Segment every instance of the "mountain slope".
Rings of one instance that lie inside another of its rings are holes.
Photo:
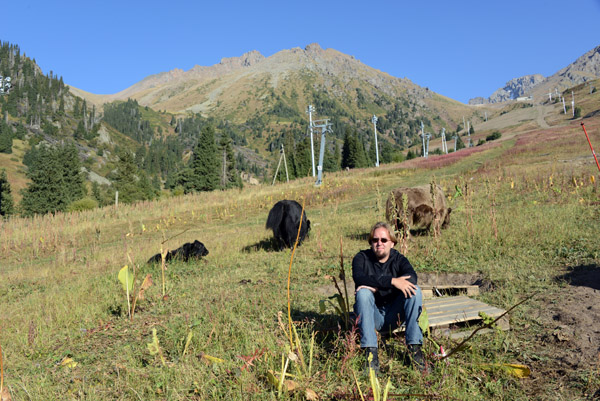
[[[295,48],[281,51],[267,58],[254,50],[238,58],[223,59],[220,63],[209,67],[197,66],[188,71],[174,70],[150,76],[136,84],[116,94],[102,96],[93,100],[109,101],[135,98],[142,105],[175,113],[193,112],[242,122],[258,114],[263,114],[280,101],[294,110],[298,116],[303,116],[306,106],[314,101],[314,92],[321,92],[338,103],[350,115],[369,119],[372,113],[382,114],[392,107],[385,107],[382,103],[400,103],[405,110],[432,119],[441,118],[437,126],[455,126],[459,118],[467,108],[459,102],[443,97],[417,85],[405,78],[397,78],[365,65],[355,58],[332,49],[323,49],[317,44],[310,44],[305,49]],[[450,115],[447,110],[439,107],[439,102],[453,103],[453,107],[461,110]],[[373,102],[381,104],[373,107]]]

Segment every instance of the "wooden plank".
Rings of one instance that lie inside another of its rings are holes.
[[[424,300],[425,299],[435,298],[441,296],[454,296],[465,295],[472,296],[479,295],[479,286],[475,285],[424,285],[420,287],[422,291]]]
[[[499,316],[502,312],[503,314],[503,310],[484,304],[463,304],[458,306],[454,305],[446,306],[435,308],[430,309],[426,307],[429,316],[444,315],[467,313],[473,311],[477,312],[481,310],[488,314],[498,312]]]

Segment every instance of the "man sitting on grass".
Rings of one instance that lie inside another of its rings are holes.
[[[377,336],[377,331],[390,331],[398,327],[399,320],[405,324],[406,330],[405,334],[406,342],[414,364],[420,371],[427,371],[422,351],[423,334],[418,324],[418,319],[422,309],[422,294],[420,289],[417,285],[417,275],[407,258],[394,249],[397,240],[390,226],[383,222],[378,222],[371,229],[368,240],[371,248],[359,252],[354,258],[352,264],[352,274],[356,289],[355,294],[356,299],[354,309],[356,315],[361,336],[361,346],[364,350],[367,361],[372,358],[366,369],[372,368],[377,372],[379,368]]]

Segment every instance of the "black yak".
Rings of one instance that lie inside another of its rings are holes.
[[[166,254],[165,259],[168,263],[172,258],[186,262],[192,259],[199,259],[204,256],[208,255],[209,252],[201,241],[196,240],[192,243],[186,243],[182,246],[176,250],[170,251]],[[147,263],[156,263],[161,261],[161,254],[159,253],[149,259]]]
[[[277,202],[269,212],[266,224],[266,229],[272,229],[275,238],[279,241],[281,250],[285,246],[292,249],[296,239],[300,222],[302,217],[302,224],[298,241],[298,245],[301,244],[310,229],[310,222],[306,217],[306,213],[302,214],[302,206],[297,202],[293,200],[282,200]]]

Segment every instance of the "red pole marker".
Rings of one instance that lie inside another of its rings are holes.
[[[594,150],[590,140],[587,132],[585,128],[585,126],[583,122],[581,122],[581,125],[585,134],[589,145],[595,160],[599,171],[600,171],[600,165],[597,158]]]

